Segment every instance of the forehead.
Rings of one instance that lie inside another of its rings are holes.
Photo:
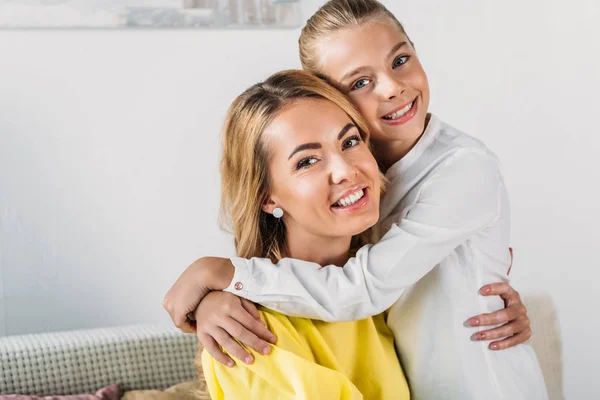
[[[409,42],[407,37],[395,23],[387,18],[380,18],[371,21],[340,30],[332,34],[322,42],[318,49],[323,73],[332,79],[338,80],[346,73],[361,67],[377,66],[385,61],[392,48],[399,43],[404,41]]]
[[[347,123],[352,122],[349,116],[338,106],[330,101],[322,99],[298,99],[284,108],[266,128],[264,134],[271,147],[275,146],[284,149],[294,149],[298,144],[337,140],[337,135]]]

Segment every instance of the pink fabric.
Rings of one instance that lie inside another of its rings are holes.
[[[120,389],[118,385],[112,385],[101,389],[93,395],[89,394],[62,396],[46,396],[42,397],[38,396],[16,395],[0,396],[0,400],[120,400]]]

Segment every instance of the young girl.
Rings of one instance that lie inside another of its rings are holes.
[[[463,323],[469,316],[499,310],[503,305],[499,298],[478,296],[478,288],[487,283],[508,280],[510,215],[507,195],[496,158],[481,142],[456,130],[428,112],[429,96],[428,82],[412,44],[402,26],[388,10],[375,0],[332,0],[324,5],[307,23],[300,38],[301,62],[306,70],[324,77],[348,95],[367,121],[372,137],[372,148],[389,181],[389,191],[382,200],[379,221],[374,230],[374,245],[365,246],[340,269],[333,265],[320,268],[309,262],[286,258],[275,264],[267,258],[200,259],[175,285],[165,301],[168,310],[173,297],[189,296],[192,302],[210,290],[225,290],[283,313],[330,321],[356,320],[378,314],[392,305],[387,321],[395,336],[397,349],[415,399],[544,399],[548,396],[534,351],[524,343],[501,352],[490,352],[483,342],[471,341],[463,332]],[[507,325],[494,331],[475,333],[474,339],[488,339],[511,334],[524,328]],[[359,191],[330,206],[333,213],[355,205]],[[314,155],[307,160],[318,169],[319,157]]]
[[[365,122],[345,96],[317,77],[301,71],[283,71],[245,90],[231,105],[225,122],[221,165],[222,185],[222,210],[234,233],[238,255],[264,257],[277,261],[283,257],[294,257],[322,265],[345,262],[349,257],[352,238],[368,229],[377,222],[379,211],[380,176],[377,164],[368,147],[369,137]],[[330,323],[286,316],[270,310],[260,310],[260,317],[279,338],[270,355],[261,357],[251,364],[242,364],[237,368],[228,368],[219,363],[205,351],[202,355],[202,370],[212,399],[276,399],[409,400],[409,389],[394,349],[393,338],[382,314],[358,321]],[[370,195],[361,197],[360,206],[331,214],[329,203],[342,198],[356,186],[368,188]],[[305,157],[317,152],[322,165],[315,169]],[[201,319],[202,307],[198,307],[197,317]]]

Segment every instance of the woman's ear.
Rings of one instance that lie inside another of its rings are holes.
[[[277,204],[269,195],[265,200],[261,206],[262,210],[266,213],[271,214],[273,214],[273,210],[277,207]]]

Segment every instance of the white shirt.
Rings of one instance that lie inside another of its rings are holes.
[[[374,229],[376,244],[365,246],[341,268],[287,258],[274,265],[267,259],[231,259],[236,269],[232,283],[226,290],[285,314],[329,321],[359,320],[382,312],[391,306],[387,321],[395,336],[396,346],[410,385],[413,400],[454,399],[460,400],[503,399],[547,399],[545,384],[534,350],[526,343],[507,350],[492,351],[487,348],[489,342],[475,342],[469,338],[477,329],[464,327],[465,320],[473,316],[502,309],[504,305],[499,296],[484,297],[477,291],[485,284],[508,280],[510,214],[508,197],[496,157],[479,141],[458,131],[432,115],[425,133],[411,151],[388,170],[386,175],[390,182],[387,193],[382,200],[380,220]]]

